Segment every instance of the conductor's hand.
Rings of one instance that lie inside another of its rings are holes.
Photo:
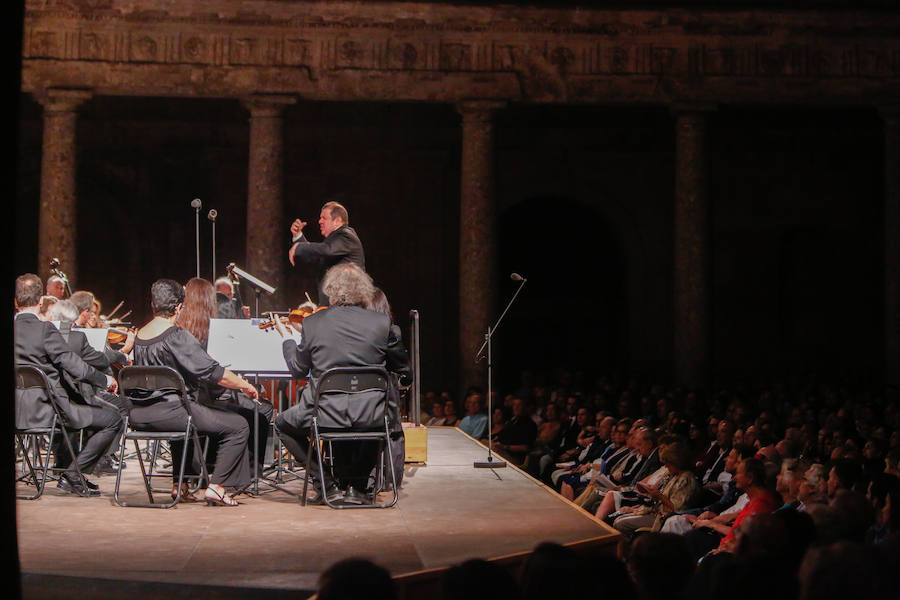
[[[288,254],[290,264],[293,266],[295,265],[295,261],[294,257],[295,255],[295,251],[298,245],[298,243],[294,243],[291,247]]]
[[[302,229],[306,226],[307,223],[299,219],[295,219],[290,228],[291,233],[294,238],[298,237],[302,233]]]

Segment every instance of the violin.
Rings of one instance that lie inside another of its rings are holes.
[[[123,344],[127,339],[129,333],[136,333],[137,328],[132,326],[128,323],[123,322],[124,318],[131,314],[131,309],[119,318],[112,318],[115,313],[122,307],[124,301],[120,301],[118,305],[106,316],[100,316],[100,319],[105,325],[109,329],[107,338],[107,342],[112,345],[116,345]]]
[[[295,326],[299,329],[302,325],[302,321],[308,316],[328,307],[325,306],[316,306],[310,302],[302,304],[296,309],[294,309],[285,315],[278,315],[274,313],[270,313],[271,319],[260,323],[258,327],[263,330],[268,330],[275,327],[275,319],[277,318],[279,322],[285,325],[291,324]]]
[[[107,343],[114,345],[124,344],[129,334],[136,334],[136,328],[132,327],[118,328],[110,327],[108,330]]]

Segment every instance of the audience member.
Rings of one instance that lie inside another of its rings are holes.
[[[471,391],[465,400],[465,406],[466,414],[459,422],[458,427],[468,435],[477,440],[486,439],[488,418],[484,410],[482,394],[476,391]]]
[[[648,533],[637,538],[631,545],[625,562],[630,576],[636,589],[639,600],[670,600],[684,597],[684,592],[694,571],[695,564],[682,537],[674,534]],[[688,469],[692,466],[689,461],[685,461],[684,467]]]
[[[480,559],[471,559],[450,568],[442,574],[440,582],[441,600],[520,600],[522,596],[518,584],[511,574],[504,568],[495,563]]]
[[[352,557],[338,561],[320,574],[318,582],[317,600],[357,600],[361,598],[372,600],[394,600],[397,596],[394,583],[388,571],[384,568],[365,558]]]

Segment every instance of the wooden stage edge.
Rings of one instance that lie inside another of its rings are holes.
[[[407,464],[398,506],[384,510],[335,510],[325,507],[301,507],[296,498],[279,491],[241,499],[243,506],[231,509],[186,504],[167,510],[117,507],[112,500],[114,476],[96,478],[104,494],[97,498],[79,498],[61,494],[51,485],[39,501],[17,500],[17,528],[24,599],[50,600],[66,598],[125,600],[200,598],[239,600],[265,595],[271,599],[307,597],[313,593],[319,574],[336,561],[355,555],[370,558],[393,573],[400,599],[434,598],[446,568],[473,558],[489,559],[516,573],[538,543],[550,540],[570,547],[583,556],[615,555],[619,534],[511,464],[498,470],[474,468],[474,462],[486,459],[488,449],[456,428],[440,427],[427,429],[427,464]],[[141,487],[136,460],[123,472],[123,495],[138,499]],[[302,488],[302,481],[285,484],[289,489]]]

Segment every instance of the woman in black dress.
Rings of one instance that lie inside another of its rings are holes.
[[[270,402],[262,399],[253,400],[236,391],[226,389],[218,385],[203,384],[199,391],[199,401],[206,406],[237,413],[245,419],[252,430],[255,420],[258,428],[256,434],[257,447],[249,446],[251,460],[257,460],[259,473],[263,471],[265,454],[274,408]],[[208,350],[210,320],[217,317],[218,312],[215,289],[210,281],[200,278],[191,278],[185,285],[185,296],[182,309],[179,314],[175,324],[190,332],[198,341],[204,350]],[[253,416],[258,410],[258,420]]]
[[[151,307],[155,318],[137,332],[134,349],[134,364],[144,366],[170,366],[183,376],[191,405],[193,421],[201,433],[215,438],[218,442],[214,467],[204,497],[208,505],[235,506],[239,504],[224,488],[241,488],[250,483],[248,448],[249,427],[246,420],[237,414],[202,405],[197,402],[199,388],[203,382],[241,391],[253,400],[258,400],[258,392],[254,386],[239,376],[223,367],[210,357],[192,334],[175,324],[184,302],[185,292],[181,284],[171,279],[162,279],[155,282],[151,289]],[[138,394],[130,421],[141,428],[162,431],[183,429],[186,425],[187,415],[177,395],[171,390],[147,390],[145,394]],[[184,450],[173,444],[173,459]],[[187,496],[186,501],[198,500]]]

